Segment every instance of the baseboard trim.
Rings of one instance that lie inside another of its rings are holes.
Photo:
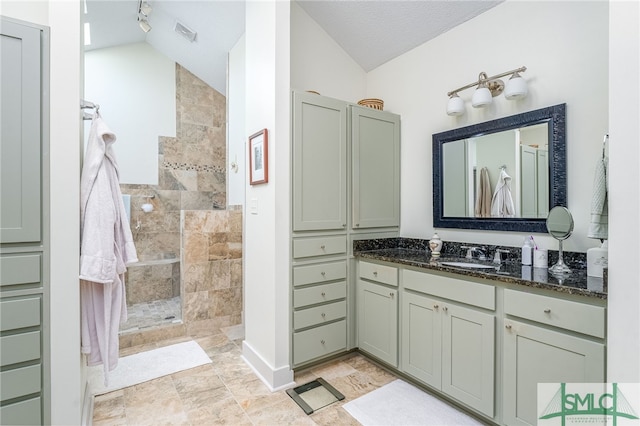
[[[278,368],[274,368],[244,339],[243,346],[242,358],[253,371],[270,390],[272,392],[283,390],[295,386],[293,370],[288,365]]]

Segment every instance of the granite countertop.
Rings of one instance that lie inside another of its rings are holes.
[[[572,273],[560,278],[553,275],[545,268],[535,268],[523,265],[518,261],[510,260],[500,265],[495,265],[489,261],[472,261],[459,256],[445,254],[438,258],[432,258],[428,250],[409,248],[394,247],[388,248],[354,247],[354,255],[359,258],[383,261],[432,270],[458,274],[466,276],[489,279],[512,285],[521,285],[572,294],[603,299],[607,299],[606,279],[587,276],[586,268],[574,268]],[[443,262],[471,262],[495,266],[490,269],[480,269],[443,265]]]

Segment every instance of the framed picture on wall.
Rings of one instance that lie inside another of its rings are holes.
[[[250,173],[250,184],[253,185],[260,184],[268,182],[268,132],[266,128],[249,137],[249,151]]]

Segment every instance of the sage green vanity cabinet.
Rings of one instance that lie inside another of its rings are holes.
[[[360,350],[381,360],[422,384],[494,423],[506,425],[534,425],[538,423],[537,383],[605,382],[606,378],[605,364],[606,342],[606,300],[593,297],[578,296],[516,284],[390,262],[386,253],[384,260],[367,257],[358,258],[358,345]],[[400,363],[394,362],[396,354]]]
[[[593,382],[601,383],[605,381],[605,345],[603,339],[605,335],[605,308],[546,296],[511,290],[505,290],[505,313],[509,316],[504,320],[503,341],[503,392],[504,422],[509,425],[538,425],[537,383],[570,383]]]
[[[49,365],[49,326],[48,322],[49,296],[49,233],[47,217],[48,203],[48,191],[45,183],[48,178],[48,125],[48,44],[49,30],[45,27],[0,16],[0,90],[2,106],[0,116],[0,364],[0,424],[50,424]]]
[[[401,370],[490,417],[494,417],[495,371],[495,315],[491,310],[495,308],[495,289],[491,286],[438,275],[403,269],[401,273],[403,290],[402,296],[401,351]],[[460,300],[471,305],[461,306]],[[474,309],[474,305],[488,310]]]
[[[357,303],[358,319],[358,346],[361,350],[366,352],[396,368],[398,364],[398,287],[397,268],[366,262],[359,262],[359,271]]]

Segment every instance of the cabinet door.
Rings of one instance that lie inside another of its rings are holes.
[[[293,231],[318,230],[346,230],[346,198],[347,182],[346,178],[347,132],[347,106],[344,102],[312,94],[294,92],[293,99]]]
[[[441,369],[442,357],[441,331],[442,325],[440,310],[440,302],[430,298],[412,293],[404,292],[402,297],[401,356],[401,370],[438,389],[441,389]]]
[[[358,311],[358,330],[359,348],[384,361],[397,368],[397,305],[397,290],[381,285],[359,280]]]
[[[397,115],[379,111],[373,109],[353,106],[351,110],[352,158],[352,225],[353,229],[399,226],[400,196],[400,119]]]
[[[495,316],[475,310],[445,303],[441,307],[443,327],[442,380],[442,391],[490,417],[494,417],[495,331]]]
[[[39,242],[41,238],[41,119],[41,33],[39,29],[19,24],[3,19],[1,27],[0,44],[1,65],[0,80],[1,113],[0,118],[0,243],[16,243]]]
[[[506,320],[504,333],[503,386],[504,423],[511,425],[538,425],[537,398],[537,383],[558,383],[605,382],[604,367],[605,346],[599,343],[511,320]]]

